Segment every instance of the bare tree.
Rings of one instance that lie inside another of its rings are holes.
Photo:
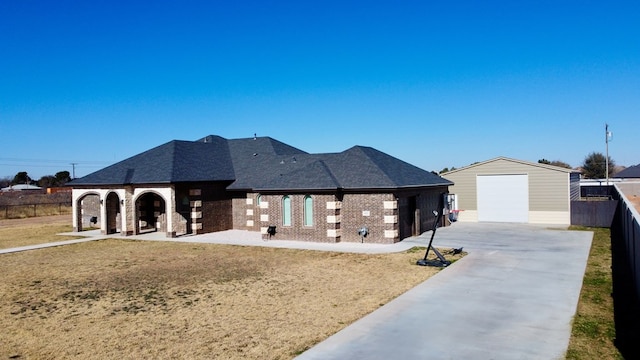
[[[9,177],[3,177],[5,178],[0,178],[0,187],[7,187],[11,185],[11,178]]]

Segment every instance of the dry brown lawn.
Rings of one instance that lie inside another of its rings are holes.
[[[51,242],[73,239],[78,237],[64,236],[56,235],[60,233],[72,231],[71,220],[70,215],[58,215],[52,216],[17,219],[4,219],[0,220],[0,249],[4,249]]]
[[[124,359],[151,358],[290,359],[435,274],[438,269],[416,266],[415,262],[423,256],[423,249],[394,254],[366,255],[251,247],[117,240],[104,240],[20,253],[0,255],[0,312],[0,358],[99,358]]]

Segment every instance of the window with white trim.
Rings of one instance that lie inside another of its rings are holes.
[[[283,220],[283,226],[291,226],[291,198],[288,196],[284,196],[282,200]]]
[[[313,226],[313,200],[311,196],[310,195],[306,195],[303,200],[304,204],[303,208],[304,210],[304,223],[303,221],[304,226]]]

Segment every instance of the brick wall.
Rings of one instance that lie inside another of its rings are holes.
[[[241,197],[237,197],[232,200],[233,212],[233,228],[238,229],[252,231],[260,231],[260,210],[257,204],[257,200],[258,194],[254,193],[248,193]]]
[[[396,195],[398,199],[399,229],[399,235],[401,239],[421,234],[432,229],[435,218],[433,211],[443,212],[441,208],[443,205],[442,198],[443,194],[447,192],[447,186],[443,186],[424,189],[399,192]]]
[[[251,217],[254,222],[254,230],[258,225],[265,239],[271,238],[266,232],[267,226],[276,226],[277,233],[272,238],[279,239],[324,242],[361,242],[362,239],[357,230],[364,226],[368,228],[369,233],[363,240],[369,243],[392,243],[398,241],[397,212],[397,204],[393,194],[346,194],[341,198],[333,194],[317,194],[311,195],[313,199],[313,226],[303,226],[304,212],[304,200],[305,194],[290,194],[291,204],[291,226],[283,226],[283,195],[261,195],[261,206],[253,206],[254,212],[245,212],[245,221]],[[245,204],[245,211],[250,209],[253,205]],[[247,213],[253,213],[250,217]]]
[[[220,183],[193,183],[176,186],[175,196],[176,198],[176,210],[184,220],[184,227],[186,232],[198,234],[234,229],[233,210],[232,197],[225,189],[228,183]]]
[[[100,205],[99,200],[99,195],[95,194],[91,194],[84,197],[80,200],[81,212],[80,221],[81,219],[81,225],[83,230],[89,229],[94,226],[100,226],[101,218]],[[91,217],[96,217],[96,223],[91,223]]]
[[[263,238],[269,239],[269,235],[265,233],[268,226],[276,226],[277,234],[272,238],[279,239],[324,242],[336,242],[340,240],[335,234],[328,234],[328,229],[335,230],[335,224],[327,224],[327,218],[328,214],[335,215],[335,210],[327,210],[327,202],[332,203],[336,201],[335,195],[319,194],[310,194],[313,201],[313,220],[310,226],[304,225],[304,199],[307,194],[289,194],[291,201],[291,225],[286,227],[283,223],[283,195],[263,195],[261,197],[261,203],[259,209],[259,215],[253,217],[259,222],[261,231],[263,232]]]
[[[261,231],[265,240],[270,238],[266,231],[269,226],[276,226],[276,232],[272,239],[326,242],[359,242],[364,241],[357,231],[362,227],[367,227],[369,234],[363,239],[367,243],[395,243],[406,237],[412,236],[414,232],[421,233],[431,229],[435,218],[431,211],[438,209],[441,193],[446,192],[446,186],[393,193],[327,194],[311,194],[313,201],[313,226],[304,226],[304,199],[307,194],[287,194],[291,200],[291,226],[283,225],[283,194],[262,194],[260,206],[257,201],[258,193],[248,193],[245,198],[236,198],[232,200],[232,228],[253,231]],[[409,230],[401,232],[401,221],[408,222]]]
[[[342,201],[341,217],[342,241],[351,242],[359,242],[363,241],[362,237],[358,234],[358,230],[362,227],[368,227],[369,233],[364,239],[364,243],[393,243],[398,241],[397,236],[397,223],[394,223],[390,217],[397,217],[397,207],[394,195],[390,193],[383,193],[381,194],[345,194]]]

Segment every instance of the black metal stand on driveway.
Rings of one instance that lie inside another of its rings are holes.
[[[432,211],[436,217],[433,224],[432,233],[426,252],[424,258],[417,261],[417,265],[424,266],[446,267],[452,263],[445,259],[443,255],[434,247],[432,249],[432,244],[436,231],[439,222],[442,217],[442,214],[440,214],[436,211]],[[429,252],[431,248],[436,255],[438,259],[436,260],[429,260],[427,259]]]

